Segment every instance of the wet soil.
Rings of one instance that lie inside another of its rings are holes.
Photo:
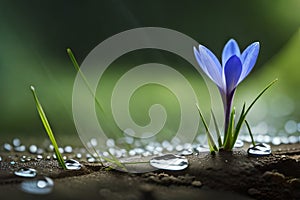
[[[11,159],[16,159],[22,155],[16,152],[1,152],[2,161],[0,163],[0,187],[1,199],[104,199],[300,199],[300,144],[282,145],[274,147],[272,155],[261,157],[254,157],[248,156],[245,150],[235,150],[232,152],[220,152],[214,155],[203,153],[196,155],[187,156],[190,164],[187,169],[180,171],[176,171],[156,170],[151,172],[135,174],[123,172],[116,170],[111,170],[95,163],[93,164],[82,161],[83,167],[79,170],[64,170],[59,167],[57,161],[44,159],[37,161],[31,161],[23,163],[17,161],[15,165],[10,164]],[[15,176],[13,172],[23,166],[35,168],[39,175],[51,177],[54,181],[55,185],[53,190],[50,194],[44,195],[36,195],[26,193],[20,190],[20,183],[26,179]]]

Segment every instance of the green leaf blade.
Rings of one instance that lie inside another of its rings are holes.
[[[57,157],[57,159],[59,163],[63,169],[67,169],[67,168],[60,152],[59,153],[59,149],[53,133],[49,123],[47,119],[46,115],[40,103],[34,88],[32,85],[30,88],[32,92],[36,105],[36,107],[38,111],[39,116],[51,142],[54,148],[55,153]]]

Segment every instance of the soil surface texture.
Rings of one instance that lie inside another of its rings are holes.
[[[1,199],[106,199],[155,199],[159,200],[166,199],[242,199],[273,199],[300,199],[300,144],[294,144],[292,145],[283,145],[272,147],[272,155],[268,156],[254,157],[249,156],[244,149],[228,152],[220,151],[214,155],[207,153],[201,153],[197,155],[186,156],[189,161],[189,167],[184,170],[178,171],[158,170],[142,173],[128,173],[101,166],[99,163],[90,163],[81,161],[82,167],[80,170],[63,170],[58,164],[56,160],[48,160],[44,159],[25,162],[18,162],[11,164],[11,160],[17,160],[25,153],[11,152],[1,152],[2,161],[0,161],[0,187]],[[20,186],[22,182],[31,179],[16,176],[14,172],[22,167],[28,167],[36,169],[39,176],[46,176],[51,178],[54,182],[53,190],[48,194],[33,194],[22,191]]]

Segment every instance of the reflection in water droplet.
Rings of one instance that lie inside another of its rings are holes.
[[[25,192],[32,194],[49,194],[53,189],[54,183],[52,179],[48,177],[42,177],[32,180],[27,180],[22,182],[20,186],[20,189]]]
[[[24,168],[21,168],[17,171],[14,172],[15,175],[22,177],[34,177],[38,174],[37,173],[35,169],[23,167]]]
[[[254,146],[250,146],[250,147],[247,152],[248,152],[249,155],[256,156],[263,156],[270,155],[271,153],[271,147],[267,144],[263,143],[259,143]]]
[[[73,159],[68,159],[70,160],[65,161],[66,168],[70,170],[77,170],[81,169],[81,164],[77,161]]]
[[[162,156],[152,158],[150,161],[150,165],[154,167],[159,169],[174,170],[182,170],[188,167],[188,161],[185,157],[171,154],[167,154]]]

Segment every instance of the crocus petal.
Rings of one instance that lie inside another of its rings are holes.
[[[234,55],[235,55],[239,57],[240,57],[240,51],[239,47],[237,43],[234,39],[230,39],[226,44],[224,47],[222,54],[222,64],[224,67],[228,59]]]
[[[206,68],[206,66],[203,62],[202,64],[202,59],[201,61],[199,53],[196,47],[195,47],[193,48],[195,57],[198,63],[198,64],[205,74],[210,78],[211,78]]]
[[[238,83],[242,70],[242,65],[241,61],[238,56],[233,55],[235,56],[230,57],[226,63],[224,68],[224,72],[226,81],[227,94],[230,94],[236,87]]]
[[[260,47],[259,42],[254,42],[246,48],[243,52],[241,56],[241,60],[243,64],[242,68],[243,67],[239,82],[239,83],[250,73],[254,66],[256,62],[259,52]]]
[[[222,68],[218,60],[214,54],[208,49],[202,45],[199,45],[199,49],[198,53],[195,53],[196,58],[198,62],[198,63],[211,80],[215,82],[220,88],[224,88],[224,85],[222,81]]]

